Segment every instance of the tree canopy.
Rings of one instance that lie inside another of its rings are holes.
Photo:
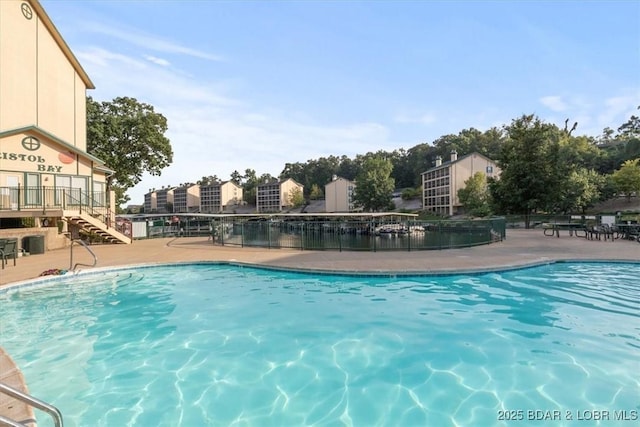
[[[497,158],[498,165],[501,169],[500,179],[493,182],[491,186],[492,195],[501,212],[525,215],[525,226],[528,227],[531,213],[548,208],[553,202],[553,198],[557,197],[559,184],[560,147],[559,142],[561,132],[556,126],[545,123],[533,115],[524,115],[505,127],[508,136]]]
[[[491,214],[490,194],[488,188],[486,175],[482,172],[476,172],[474,175],[465,181],[465,187],[458,190],[458,197],[460,202],[464,207],[466,212],[472,216],[483,217]]]
[[[155,112],[153,106],[138,102],[135,98],[119,97],[110,102],[97,102],[88,96],[87,101],[87,151],[105,162],[108,167],[114,170],[114,174],[107,177],[107,186],[116,192],[116,204],[119,205],[129,200],[125,192],[140,181],[144,172],[154,175],[160,175],[163,169],[172,164],[173,152],[169,139],[164,136],[167,129],[167,119],[161,114]]]
[[[393,166],[390,160],[375,155],[369,157],[364,160],[361,171],[356,178],[356,185],[354,190],[353,199],[354,203],[365,211],[370,212],[374,212],[393,208],[393,203],[391,199],[394,188],[394,179],[390,176]]]
[[[625,161],[621,167],[613,173],[612,179],[614,183],[616,192],[625,196],[629,199],[634,194],[640,194],[640,158]]]

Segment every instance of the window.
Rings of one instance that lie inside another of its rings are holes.
[[[94,182],[93,187],[93,198],[94,206],[106,206],[106,200],[105,183],[101,182]]]
[[[26,175],[26,185],[25,204],[28,206],[36,206],[40,205],[40,174],[28,173]]]
[[[86,205],[88,200],[87,193],[87,177],[77,176],[64,176],[60,175],[55,177],[56,197],[56,204],[60,205],[69,206]]]

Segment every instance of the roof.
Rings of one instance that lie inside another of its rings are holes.
[[[54,135],[34,125],[12,129],[0,132],[0,138],[25,133],[32,133],[51,140],[68,150],[83,157],[87,158],[97,164],[93,168],[110,173],[114,173],[114,170],[108,168],[102,160],[68,143]]]
[[[51,20],[38,0],[27,0],[45,27],[49,32],[63,53],[67,58],[88,89],[95,89],[95,86],[65,41]]]
[[[326,185],[325,183],[325,187],[337,181],[343,181],[352,183],[356,183],[355,182],[354,180],[350,180],[346,178],[340,177],[336,177],[335,179],[331,179]]]
[[[472,152],[466,155],[465,155],[458,158],[454,161],[450,161],[444,162],[441,165],[432,167],[421,173],[421,175],[435,170],[450,166],[453,164],[457,163],[473,155],[475,155],[484,158],[484,159],[495,163],[495,161],[480,153],[476,152]]]
[[[288,179],[281,180],[273,179],[268,182],[259,184],[258,183],[257,187],[269,186],[280,185],[284,183],[285,182],[289,181],[293,182],[296,186],[304,187],[304,186],[296,181],[292,178],[286,178]]]

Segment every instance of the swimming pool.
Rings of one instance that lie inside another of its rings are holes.
[[[1,343],[22,369],[32,393],[62,409],[66,426],[340,426],[417,426],[598,425],[594,417],[608,417],[605,425],[629,425],[638,417],[640,385],[640,263],[560,263],[518,270],[472,275],[383,277],[324,275],[265,270],[228,265],[202,264],[140,268],[62,278],[63,283],[26,286],[0,293]],[[49,425],[42,416],[39,425]]]

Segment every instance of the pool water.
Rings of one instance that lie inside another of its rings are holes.
[[[490,426],[531,425],[547,426],[636,425],[640,408],[640,263],[562,263],[505,272],[473,275],[384,277],[317,275],[211,264],[153,267],[61,278],[61,283],[22,287],[0,293],[0,343],[22,369],[32,394],[56,405],[63,413],[66,426]],[[45,415],[39,417],[39,426],[52,425]]]

